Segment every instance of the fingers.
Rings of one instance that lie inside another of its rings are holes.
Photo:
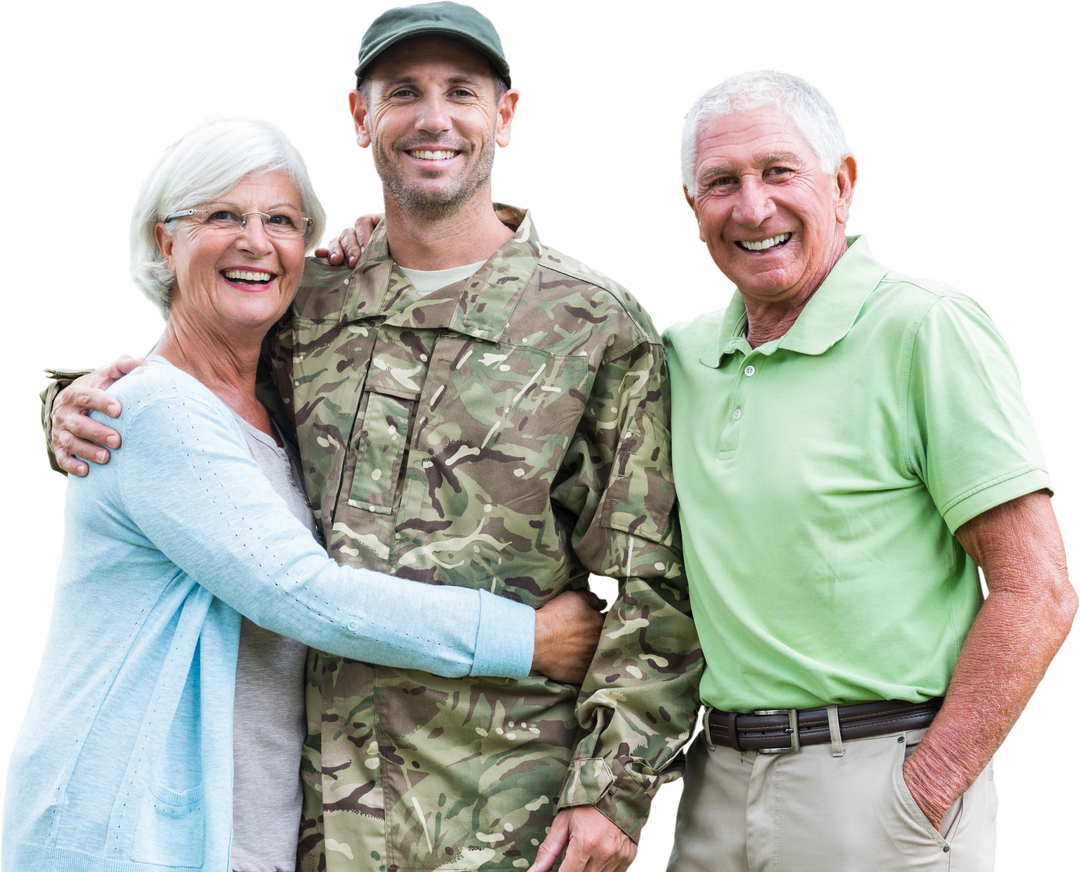
[[[590,604],[588,592],[579,591],[566,598],[566,603],[574,606],[573,611],[565,614],[558,630],[559,641],[557,648],[561,661],[551,675],[556,680],[579,685],[583,683],[590,667],[603,629],[604,616]]]
[[[569,837],[568,816],[561,811],[555,818],[550,831],[538,850],[536,860],[527,872],[546,872],[551,869],[555,861],[566,846]]]
[[[560,851],[566,850],[558,872],[626,872],[636,855],[637,846],[624,832],[593,807],[582,806],[563,810],[554,819],[550,833],[538,850],[537,859],[528,872],[546,872],[556,860]]]
[[[101,466],[110,460],[110,452],[95,440],[99,439],[111,443],[117,443],[112,447],[119,447],[119,435],[107,428],[102,428],[105,435],[97,435],[89,439],[77,438],[69,429],[53,427],[51,434],[50,445],[58,466],[65,472],[79,476],[85,476],[89,470],[89,465],[78,458],[83,458]]]
[[[603,629],[604,615],[596,609],[604,602],[589,591],[567,591],[552,599],[536,612],[533,669],[559,682],[579,685],[585,680]]]
[[[637,846],[626,834],[595,808],[587,806],[567,810],[575,813],[570,825],[570,840],[559,872],[625,872],[636,856]]]
[[[350,267],[354,266],[358,263],[363,252],[366,248],[376,227],[384,217],[380,214],[370,214],[359,217],[356,221],[353,228],[343,231],[339,239]]]
[[[84,476],[88,473],[89,469],[88,464],[79,460],[63,449],[58,447],[54,441],[52,446],[56,464],[61,470],[71,475]]]
[[[383,218],[382,214],[375,213],[375,214],[364,215],[357,219],[354,225],[354,229],[356,240],[361,250],[365,249],[373,234],[375,229]]]
[[[344,229],[337,240],[330,241],[326,247],[316,249],[314,253],[316,257],[325,257],[331,265],[341,265],[347,262],[349,267],[354,267],[359,260],[364,247],[357,241],[356,232],[352,229]]]
[[[118,401],[105,391],[90,385],[97,384],[111,385],[117,378],[143,363],[140,359],[125,357],[90,375],[81,377],[57,395],[50,416],[51,429],[50,443],[60,469],[79,476],[86,475],[89,468],[79,457],[99,465],[108,462],[110,455],[108,448],[119,448],[121,440],[117,431],[89,417],[88,412],[96,411],[114,418],[120,415],[121,407]]]
[[[316,257],[325,257],[331,265],[341,265],[347,262],[349,267],[355,267],[367,245],[376,227],[381,221],[383,216],[377,213],[362,216],[357,219],[353,227],[344,229],[336,240],[329,242],[326,247],[317,248],[314,253]]]
[[[338,241],[351,268],[358,263],[367,241],[370,237],[370,232],[365,236],[358,229],[363,218],[357,220],[357,227],[343,230]]]
[[[331,265],[342,265],[345,261],[345,256],[338,240],[333,240],[324,248],[316,249],[315,256],[320,257],[325,257]]]
[[[92,387],[102,390],[106,390],[121,377],[132,372],[139,367],[145,366],[147,362],[145,358],[123,355],[102,369],[96,371],[89,376]],[[113,417],[119,414],[119,406],[116,413]]]
[[[119,416],[119,404],[103,391],[79,390],[79,396],[69,405],[63,406],[59,404],[59,397],[63,397],[68,391],[61,391],[53,408],[52,425],[52,446],[59,468],[80,475],[86,475],[87,468],[74,458],[82,457],[96,464],[106,464],[110,457],[106,447],[120,448],[120,433],[80,412],[78,408],[92,408],[107,415],[106,408],[117,408]]]

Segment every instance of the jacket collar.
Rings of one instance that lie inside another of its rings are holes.
[[[497,250],[472,276],[418,299],[412,291],[412,286],[390,257],[385,230],[382,225],[376,228],[362,260],[353,272],[357,289],[352,304],[345,307],[347,320],[360,320],[385,315],[388,326],[449,329],[487,341],[498,341],[505,334],[509,320],[533,274],[541,252],[541,244],[528,211],[495,204],[500,221],[516,231],[514,237]]]

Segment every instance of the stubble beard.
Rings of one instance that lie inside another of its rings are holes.
[[[457,187],[437,192],[426,190],[403,176],[383,144],[378,144],[373,153],[377,172],[382,182],[386,194],[410,216],[424,222],[434,222],[451,217],[466,204],[488,183],[492,171],[494,156],[494,138],[486,142],[471,172]]]

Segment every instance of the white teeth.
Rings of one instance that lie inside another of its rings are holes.
[[[271,274],[264,272],[257,272],[237,270],[224,270],[224,277],[231,280],[266,282],[272,278]]]
[[[416,158],[427,160],[448,160],[455,156],[456,152],[452,151],[428,151],[410,151],[409,154]]]
[[[742,248],[752,251],[765,251],[789,240],[792,234],[790,232],[782,234],[760,241],[753,242],[751,241],[743,241],[738,243]]]

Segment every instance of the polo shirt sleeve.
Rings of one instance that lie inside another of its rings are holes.
[[[929,307],[911,335],[908,395],[909,458],[915,472],[924,482],[944,520],[953,533],[967,521],[996,506],[1050,486],[1047,470],[1029,413],[1022,396],[1018,372],[1002,336],[984,310],[971,299],[958,295],[942,295]]]

